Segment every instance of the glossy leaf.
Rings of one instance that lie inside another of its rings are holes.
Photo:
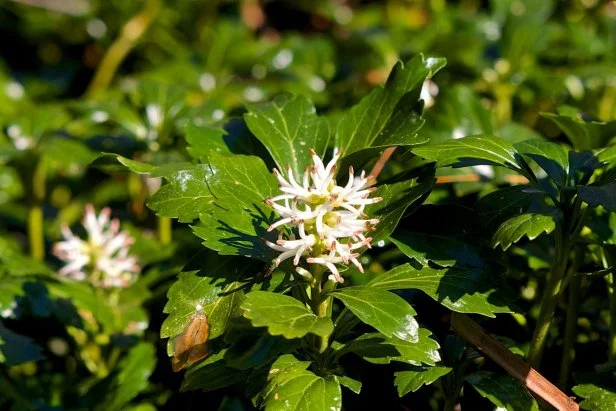
[[[390,136],[397,144],[401,144],[400,139],[391,136],[396,134],[403,135],[402,129],[408,130],[407,136],[413,139],[417,128],[416,123],[408,114],[396,114],[403,109],[408,109],[409,104],[414,105],[419,98],[422,85],[425,79],[429,78],[446,64],[444,59],[430,57],[425,58],[420,54],[406,63],[399,62],[394,66],[384,87],[378,87],[345,114],[338,124],[335,140],[336,146],[342,149],[347,155],[364,148],[384,144]],[[402,107],[398,106],[402,102]]]
[[[533,240],[542,234],[549,234],[557,227],[554,215],[548,215],[532,213],[525,213],[512,218],[504,222],[497,230],[492,239],[492,248],[500,245],[503,250],[507,250],[511,245],[519,241],[522,237],[527,236],[529,240]]]
[[[309,333],[315,334],[321,336],[328,336],[333,330],[333,324],[329,318],[319,318],[309,309],[299,301],[292,297],[275,293],[263,291],[252,291],[246,295],[246,298],[241,307],[244,311],[243,316],[249,319],[255,327],[266,326],[270,335],[281,335],[288,339],[299,338],[304,336]]]
[[[277,179],[269,172],[259,157],[238,155],[231,157],[226,157],[216,153],[211,153],[209,159],[212,176],[206,181],[215,199],[215,203],[209,205],[200,216],[200,223],[192,227],[196,235],[205,240],[203,244],[207,247],[225,255],[242,255],[270,262],[273,254],[271,249],[262,243],[261,238],[276,235],[265,230],[277,217],[270,208],[263,204],[263,200],[272,196],[277,190]]]
[[[148,207],[155,211],[157,215],[167,217],[176,218],[181,222],[191,222],[197,218],[211,206],[215,199],[209,189],[207,180],[211,175],[211,168],[207,165],[195,165],[190,168],[173,172],[166,177],[168,183],[160,188],[152,197],[148,202]]]
[[[188,326],[194,313],[201,312],[207,316],[209,327],[209,340],[219,337],[225,330],[229,319],[239,314],[239,305],[243,298],[243,292],[239,280],[246,276],[252,276],[260,269],[248,260],[238,257],[219,256],[213,253],[204,251],[196,257],[186,266],[176,282],[172,285],[167,294],[168,300],[163,311],[169,315],[163,323],[161,330],[161,338],[174,337],[183,333]]]
[[[601,206],[610,211],[616,212],[616,181],[599,186],[578,186],[577,188],[578,194],[582,200],[592,207],[596,207]]]
[[[225,144],[224,137],[226,134],[225,130],[221,128],[210,126],[198,126],[190,122],[185,128],[186,140],[188,144],[186,149],[192,158],[198,161],[205,162],[204,159],[206,159],[210,151],[215,151],[221,154],[231,154],[229,147]]]
[[[336,376],[337,379],[341,385],[347,388],[351,391],[356,394],[360,394],[362,385],[362,382],[360,381],[347,376]]]
[[[577,110],[571,107],[564,106],[559,108],[558,114],[543,113],[543,116],[554,122],[565,134],[573,144],[575,150],[580,151],[601,148],[605,146],[616,133],[616,121],[608,122],[585,121]]]
[[[433,174],[426,173],[422,176],[388,184],[379,185],[372,197],[382,197],[383,201],[366,206],[366,214],[372,217],[378,217],[380,221],[377,225],[375,230],[371,235],[374,241],[385,239],[392,233],[400,220],[410,206],[419,204],[423,196],[426,196],[433,187],[434,183]]]
[[[506,313],[511,312],[509,295],[505,292],[506,286],[498,280],[493,274],[481,269],[461,269],[455,268],[437,269],[426,267],[418,270],[406,264],[379,275],[369,282],[368,286],[385,290],[408,289],[419,289],[448,308],[456,312],[481,314],[490,317],[495,317],[495,313]]]
[[[321,377],[307,370],[309,362],[299,361],[291,355],[281,356],[272,366],[268,376],[269,381],[263,396],[265,409],[273,411],[338,411],[342,409],[342,396],[339,382],[335,376]]]
[[[379,289],[362,286],[352,286],[344,288],[332,293],[334,297],[342,301],[349,310],[365,323],[373,327],[389,338],[396,337],[402,340],[410,342],[417,342],[418,338],[418,324],[414,317],[416,314],[415,310],[403,299],[398,295]]]
[[[424,364],[433,365],[441,359],[438,351],[439,345],[436,341],[430,338],[431,334],[427,329],[419,328],[417,333],[418,339],[414,342],[407,341],[394,337],[389,338],[379,333],[367,333],[347,343],[339,352],[337,356],[341,356],[347,353],[355,353],[367,361],[376,364],[387,364],[393,361],[401,362],[414,365],[419,365]]]
[[[546,172],[548,176],[552,178],[558,187],[562,188],[566,186],[569,172],[569,163],[568,152],[562,145],[544,140],[528,140],[517,143],[514,146],[518,152],[531,158]]]
[[[432,384],[441,377],[447,374],[451,371],[452,368],[440,366],[432,366],[430,367],[416,367],[412,370],[395,372],[394,375],[395,376],[394,383],[397,388],[398,394],[401,397],[410,392],[414,392],[423,386]]]
[[[502,373],[495,373],[484,371],[478,371],[466,377],[466,381],[470,383],[481,395],[489,400],[496,406],[509,411],[518,411],[522,410],[533,411],[539,411],[539,407],[533,397],[527,390],[525,386],[513,377]]]
[[[503,166],[522,174],[527,172],[528,166],[520,156],[512,145],[503,139],[489,135],[477,135],[446,141],[439,144],[419,147],[412,150],[414,154],[428,160],[436,161],[440,167],[449,166],[479,165],[479,164]]]
[[[284,172],[289,164],[297,179],[303,174],[306,167],[311,164],[310,149],[314,149],[322,159],[328,146],[330,135],[328,124],[326,120],[317,116],[315,108],[307,98],[302,96],[291,97],[287,96],[282,96],[268,103],[261,105],[249,105],[249,111],[244,116],[246,123],[251,131],[261,142],[266,147],[278,166],[279,170]]]
[[[495,230],[505,221],[515,216],[529,211],[533,205],[539,201],[546,193],[539,191],[528,185],[516,185],[495,191],[481,198],[476,204],[481,222],[489,229]]]
[[[581,409],[592,411],[616,411],[616,392],[614,389],[591,383],[583,383],[573,387],[573,392],[584,399],[579,404]]]

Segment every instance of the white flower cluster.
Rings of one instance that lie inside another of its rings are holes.
[[[285,225],[291,225],[292,235],[284,240],[282,231],[276,243],[264,240],[269,247],[282,253],[274,260],[276,266],[285,260],[293,257],[293,265],[298,266],[303,256],[308,264],[319,264],[325,266],[331,273],[328,279],[342,283],[343,279],[336,265],[352,263],[363,273],[363,268],[358,259],[361,247],[370,247],[371,238],[364,235],[372,230],[379,220],[369,218],[364,212],[366,205],[381,201],[381,198],[367,198],[376,189],[371,187],[372,179],[363,172],[356,178],[352,166],[349,170],[348,182],[343,186],[337,185],[335,178],[337,168],[336,163],[342,154],[336,149],[330,162],[326,166],[315,152],[311,150],[313,166],[306,169],[299,184],[294,177],[291,168],[287,166],[287,179],[275,168],[274,173],[279,182],[282,194],[264,200],[282,218],[269,227],[268,232]],[[308,271],[301,267],[297,267],[296,271],[302,275],[307,275]]]
[[[111,212],[110,208],[104,208],[97,217],[93,206],[88,203],[82,224],[88,235],[87,242],[73,234],[68,226],[62,226],[62,233],[65,240],[54,244],[53,254],[66,263],[64,267],[58,271],[59,275],[66,276],[78,280],[84,280],[88,279],[96,286],[105,287],[127,287],[133,282],[140,270],[136,257],[129,254],[129,249],[135,240],[124,231],[120,231],[120,223],[118,219],[110,219]]]

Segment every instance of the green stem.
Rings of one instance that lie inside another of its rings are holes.
[[[616,289],[614,271],[613,271],[605,277],[608,284],[609,307],[610,313],[610,321],[609,328],[610,332],[609,336],[608,359],[610,361],[616,361]],[[602,249],[603,265],[605,269],[613,265],[612,257]]]
[[[95,74],[88,87],[87,93],[92,94],[104,90],[111,82],[121,63],[136,45],[144,34],[154,21],[162,5],[162,0],[146,0],[144,8],[136,15],[127,22],[122,28],[120,35],[111,45],[104,56]]]
[[[568,259],[569,252],[568,233],[564,232],[560,226],[555,229],[555,254],[552,264],[552,268],[548,274],[547,281],[540,305],[540,310],[536,325],[531,342],[528,355],[528,360],[534,368],[539,368],[552,319],[556,308],[558,298],[561,288],[561,284],[564,278]]]
[[[312,267],[313,284],[311,288],[311,306],[314,313],[319,317],[324,318],[331,315],[331,305],[332,297],[327,295],[326,291],[323,290],[324,272],[322,266],[315,264]],[[330,335],[317,337],[316,339],[316,348],[319,353],[324,353],[329,346],[329,341]]]
[[[30,254],[32,258],[38,261],[43,261],[45,256],[44,243],[43,220],[43,213],[41,205],[32,205],[29,210],[28,223],[28,234],[29,238]]]
[[[167,245],[171,243],[172,239],[172,222],[171,218],[167,217],[158,217],[158,230],[159,240],[162,245]]]
[[[45,256],[43,213],[42,204],[44,200],[46,192],[46,180],[47,164],[44,158],[40,158],[32,176],[32,203],[30,207],[28,219],[28,232],[30,251],[32,258],[38,261],[43,261]]]
[[[574,271],[571,282],[568,288],[569,294],[567,309],[566,322],[563,351],[560,371],[559,386],[562,390],[566,389],[570,374],[571,364],[575,356],[575,352],[574,347],[577,334],[577,324],[579,309],[579,302],[581,291],[582,276],[577,276]]]

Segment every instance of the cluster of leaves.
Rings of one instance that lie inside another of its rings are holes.
[[[512,410],[539,409],[528,390],[449,329],[449,312],[471,314],[515,353],[528,358],[543,371],[569,393],[583,398],[582,408],[593,410],[612,409],[615,400],[616,302],[613,273],[616,262],[616,177],[613,6],[591,1],[504,0],[483,6],[478,2],[355,2],[161,1],[93,3],[81,0],[68,2],[11,2],[0,6],[1,34],[11,40],[0,46],[6,56],[0,70],[0,405],[17,409],[144,409],[211,404],[212,408],[304,410],[359,408],[372,404],[392,410],[408,404],[424,409],[485,408],[491,405]],[[366,208],[366,213],[381,220],[372,236],[376,246],[361,257],[366,273],[347,268],[344,286],[323,292],[330,302],[325,316],[309,303],[306,282],[296,276],[290,263],[269,272],[275,254],[261,239],[275,240],[266,229],[277,217],[262,201],[279,191],[271,167],[302,173],[313,149],[327,160],[335,147],[343,150],[338,179],[343,182],[348,166],[369,171],[386,149],[397,148],[378,179],[376,194],[384,200]],[[55,275],[61,263],[48,255],[64,224],[77,224],[87,203],[110,207],[136,241],[131,249],[144,269],[135,283],[123,290],[102,290]],[[207,335],[187,335],[204,316],[207,322]],[[185,370],[181,383],[171,372],[171,358]],[[536,337],[547,315],[549,333]],[[107,88],[105,78],[118,80]]]

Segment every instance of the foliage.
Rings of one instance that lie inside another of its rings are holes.
[[[616,168],[615,7],[609,2],[515,0],[476,2],[211,1],[75,2],[15,1],[0,5],[3,39],[0,66],[0,407],[10,409],[207,409],[326,410],[377,408],[538,410],[539,404],[523,384],[450,329],[450,312],[470,315],[513,352],[524,358],[587,410],[613,410],[616,347]]]

